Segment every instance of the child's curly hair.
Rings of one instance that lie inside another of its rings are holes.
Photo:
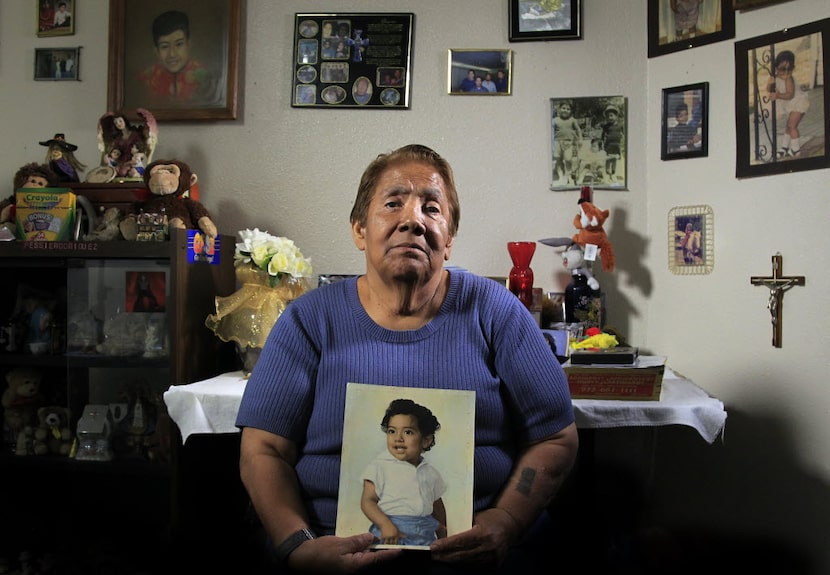
[[[396,399],[391,402],[386,411],[381,424],[381,428],[385,433],[388,428],[389,420],[396,415],[409,415],[414,417],[418,422],[418,426],[419,430],[423,436],[432,436],[432,441],[425,451],[429,451],[435,444],[435,434],[440,428],[440,424],[432,412],[427,408],[409,399]]]

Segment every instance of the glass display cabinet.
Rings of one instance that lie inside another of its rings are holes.
[[[192,239],[185,230],[171,230],[169,240],[148,242],[111,241],[107,242],[0,242],[0,373],[4,384],[0,462],[0,485],[7,495],[0,544],[0,555],[35,540],[67,546],[93,540],[90,533],[135,545],[144,540],[152,545],[175,529],[178,492],[177,454],[180,443],[177,428],[167,415],[161,395],[171,385],[191,383],[237,368],[234,349],[221,341],[203,324],[208,314],[215,312],[215,296],[227,296],[237,289],[233,269],[234,238],[221,235],[210,257],[194,252]]]

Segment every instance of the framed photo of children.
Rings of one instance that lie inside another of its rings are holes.
[[[582,39],[582,0],[509,0],[509,42],[530,41],[565,40]]]
[[[708,82],[663,89],[661,133],[661,159],[668,160],[708,156]]]
[[[125,0],[110,0],[108,109],[116,113],[132,115],[137,108],[149,109],[158,121],[191,120],[227,120],[237,118],[238,65],[240,50],[241,0],[146,0],[142,2],[129,2]]]
[[[35,49],[34,80],[39,81],[64,81],[71,80],[76,81],[80,80],[79,72],[80,58],[80,47],[73,48],[53,48]]]
[[[626,136],[627,132],[627,98],[620,96],[598,96],[600,97],[551,98],[551,121],[552,181],[551,190],[558,191],[575,190],[584,185],[589,185],[596,189],[617,190],[627,190]]]
[[[32,0],[36,11],[37,31],[37,37],[46,37],[70,35],[75,35],[75,6],[76,0]]]
[[[491,50],[467,49],[449,49],[448,54],[448,93],[452,95],[510,95],[512,91],[512,50],[507,49]]]
[[[292,94],[291,107],[311,108],[372,108],[407,109],[410,105],[411,82],[410,69],[411,46],[414,29],[414,13],[353,13],[349,14],[295,14]]]
[[[709,205],[677,206],[671,209],[668,216],[668,265],[671,272],[678,275],[709,274],[714,268],[714,234],[713,211]]]
[[[827,149],[830,139],[827,128],[830,95],[822,78],[827,78],[830,49],[830,19],[825,19],[735,43],[736,97],[736,176],[740,178],[826,168],[830,166]]]
[[[335,534],[343,537],[369,532],[377,536],[372,548],[428,549],[432,541],[472,528],[475,412],[475,391],[469,391],[348,383],[346,387],[338,505]],[[379,526],[384,517],[397,527],[397,537],[388,537]],[[417,466],[418,475],[401,476],[401,461]],[[385,515],[391,509],[398,513]]]
[[[648,0],[648,57],[650,58],[734,38],[735,34],[735,15],[731,0]]]

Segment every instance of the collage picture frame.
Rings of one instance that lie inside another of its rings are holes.
[[[366,13],[310,14],[297,13],[295,17],[294,32],[294,56],[291,105],[298,108],[408,109],[410,105],[411,83],[411,48],[414,29],[414,13]]]

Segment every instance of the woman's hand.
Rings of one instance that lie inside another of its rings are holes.
[[[304,542],[289,555],[287,562],[293,571],[310,574],[348,574],[357,572],[394,558],[400,554],[400,549],[370,551],[369,546],[373,541],[373,537],[369,532],[345,538],[330,536],[325,536]]]
[[[510,546],[517,538],[516,523],[505,511],[495,508],[490,508],[475,515],[472,529],[433,542],[430,548],[433,560],[451,563],[458,563],[462,562],[466,565],[481,565],[490,567],[500,564],[505,558]]]

